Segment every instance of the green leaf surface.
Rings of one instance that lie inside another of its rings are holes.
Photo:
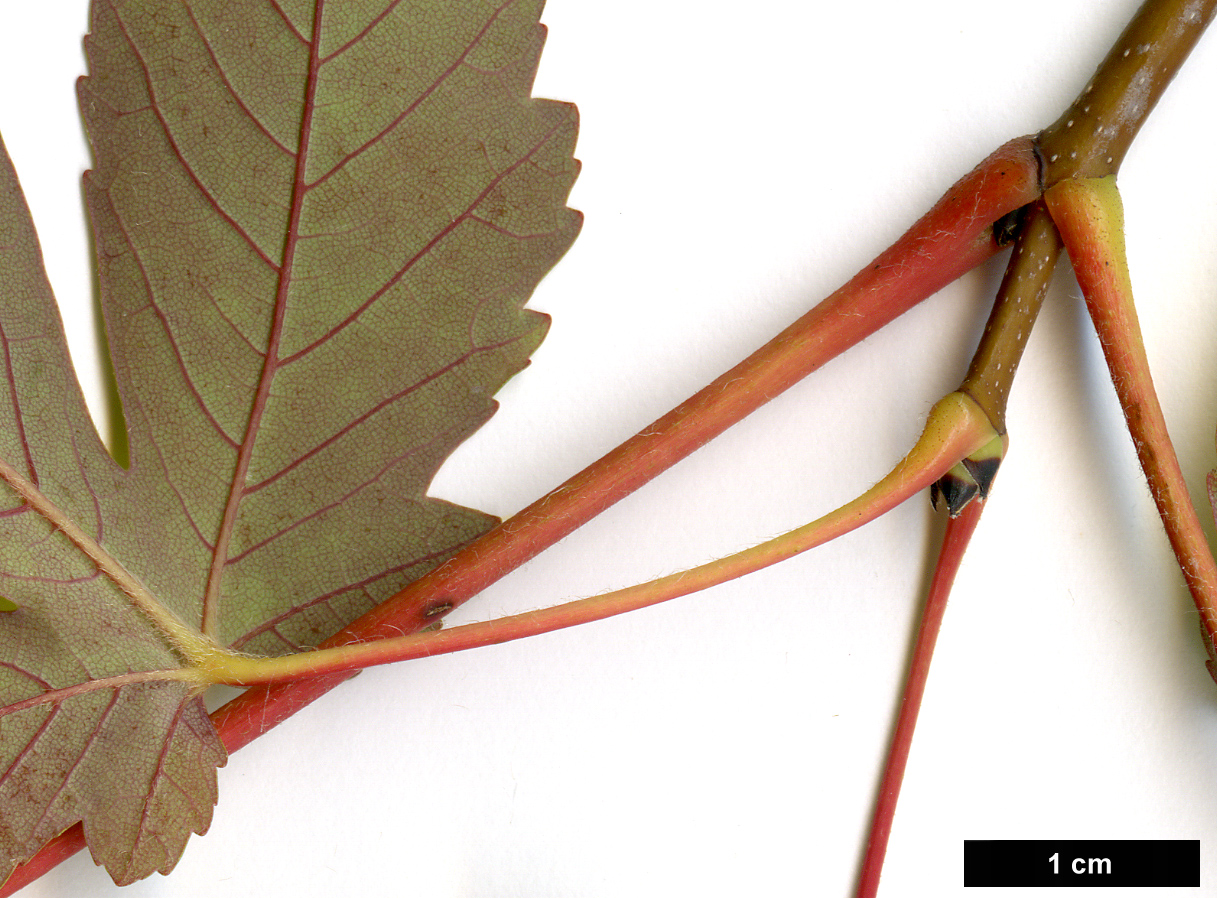
[[[226,755],[195,692],[183,684],[158,680],[147,672],[178,668],[182,663],[153,624],[133,607],[115,583],[53,522],[7,488],[0,495],[1,583],[20,607],[0,623],[0,769],[0,849],[6,870],[77,820],[85,819],[95,857],[121,882],[173,864],[190,832],[205,830],[215,798],[215,767]],[[4,370],[0,415],[1,465],[17,474],[53,507],[101,540],[109,529],[97,498],[121,492],[122,473],[98,441],[75,384],[33,233],[7,154],[0,158],[0,331]]]
[[[72,823],[83,819],[92,854],[121,882],[172,868],[190,832],[207,828],[224,753],[191,683],[179,677],[209,640],[252,654],[281,654],[315,645],[487,528],[489,516],[426,497],[427,486],[444,457],[494,411],[493,393],[523,365],[544,334],[546,318],[522,308],[536,283],[571,244],[580,218],[563,204],[576,174],[574,108],[528,96],[544,36],[538,2],[222,2],[214,0],[96,0],[86,45],[90,71],[78,90],[97,164],[86,180],[106,326],[128,429],[129,468],[115,464],[96,436],[74,381],[28,215],[6,157],[0,175],[2,240],[0,448],[0,592],[18,608],[0,620],[0,801],[0,869],[8,869]]]

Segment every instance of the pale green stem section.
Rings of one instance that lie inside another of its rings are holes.
[[[273,658],[218,656],[206,673],[216,682],[245,685],[342,671],[499,643],[612,616],[699,591],[775,564],[849,532],[895,507],[945,474],[956,463],[1000,439],[985,414],[972,398],[957,392],[948,395],[932,409],[924,431],[916,446],[885,478],[857,499],[816,521],[757,546],[707,564],[643,584],[546,609],[437,632],[426,632]]]
[[[94,563],[97,567],[164,635],[175,650],[191,665],[209,670],[220,657],[231,655],[215,642],[184,622],[165,606],[132,574],[31,482],[8,463],[0,459],[0,478],[55,530],[60,532]]]
[[[1135,309],[1123,235],[1123,206],[1113,175],[1101,178],[1062,181],[1046,191],[1044,197],[1068,252],[1101,343],[1134,445],[1170,542],[1200,614],[1202,630],[1210,656],[1209,670],[1217,678],[1214,636],[1217,632],[1217,567],[1191,500],[1153,384]]]

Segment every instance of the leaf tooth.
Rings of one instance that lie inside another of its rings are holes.
[[[562,135],[570,126],[572,119],[568,116],[551,123],[513,163],[495,174],[466,204],[463,209],[451,216],[450,220],[436,230],[425,243],[393,270],[376,290],[342,319],[298,349],[280,357],[280,368],[289,366],[306,357],[327,341],[350,326],[405,279],[420,261],[426,258],[470,220],[475,210],[521,167],[529,164],[532,157],[542,151],[551,140]],[[345,274],[346,269],[335,267],[335,276]],[[566,223],[559,223],[556,230],[565,229]]]

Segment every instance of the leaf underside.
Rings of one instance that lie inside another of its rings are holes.
[[[190,833],[207,829],[215,799],[215,769],[226,756],[195,690],[164,675],[186,664],[177,644],[129,599],[133,581],[188,626],[244,653],[281,654],[313,646],[487,529],[490,517],[424,495],[441,461],[493,412],[493,393],[525,364],[545,332],[546,318],[522,308],[536,284],[572,243],[581,219],[563,205],[576,173],[574,107],[528,97],[543,41],[541,2],[468,0],[95,0],[80,99],[96,161],[85,188],[95,236],[103,311],[128,432],[130,467],[116,465],[97,438],[73,376],[31,223],[6,155],[0,164],[0,425],[0,593],[17,605],[0,627],[0,875],[79,819],[94,856],[120,883],[172,868]]]

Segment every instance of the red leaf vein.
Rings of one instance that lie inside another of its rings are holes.
[[[461,365],[480,354],[502,348],[517,342],[522,338],[518,337],[495,344],[477,347],[463,354],[448,364],[432,372],[399,392],[388,397],[353,419],[326,439],[258,483],[248,486],[245,491],[246,495],[252,494],[276,481],[290,472],[304,462],[318,454],[385,408],[408,396],[432,382],[456,369]]]
[[[278,278],[273,317],[263,369],[238,455],[218,534],[205,589],[201,629],[206,634],[215,634],[220,610],[221,584],[228,548],[244,493],[244,486],[272,383],[278,368],[278,349],[282,336],[304,199],[304,175],[307,166],[318,84],[320,63],[318,56],[324,0],[314,0],[313,30],[303,111],[300,124],[299,141],[287,232],[281,265],[277,267]]]
[[[176,140],[172,130],[163,113],[156,89],[153,83],[147,61],[130,35],[120,16],[115,12],[116,18],[132,52],[140,62],[147,91],[152,100],[152,111],[164,133],[166,141],[182,170],[191,181],[204,199],[222,220],[247,243],[261,261],[273,270],[278,271],[278,267],[268,254],[256,242],[252,236],[222,205],[187,160]]]
[[[356,36],[327,56],[320,59],[323,66],[342,54],[365,38],[378,24],[390,15],[400,5],[401,0],[394,0],[383,11],[372,19]]]
[[[24,416],[22,411],[19,397],[18,380],[14,369],[9,338],[4,328],[0,324],[0,341],[3,345],[3,353],[5,368],[5,375],[9,388],[13,411],[13,419],[15,423],[19,440],[25,460],[27,472],[30,480],[35,486],[39,485],[38,475],[34,462],[31,448],[28,441]]]
[[[233,565],[238,563],[253,553],[311,521],[344,504],[349,500],[378,481],[403,461],[437,443],[443,443],[452,439],[452,432],[441,432],[426,442],[415,445],[387,461],[372,475],[332,502],[317,509],[289,525],[282,527],[262,540],[230,558],[227,563]],[[245,491],[247,495],[267,482]],[[283,471],[274,476],[282,476]],[[462,427],[458,432],[464,432]]]
[[[258,117],[245,101],[232,83],[215,53],[212,42],[207,36],[194,14],[190,4],[185,3],[186,12],[203,43],[217,75],[239,108],[272,145],[289,157],[294,157],[293,151],[278,140]]]
[[[186,499],[172,478],[167,478],[167,484],[179,503],[183,517],[202,545],[209,550],[214,550],[214,544],[202,531],[195,520],[190,510]],[[153,438],[150,442],[163,471],[167,471],[170,469],[158,441]],[[148,414],[142,403],[136,397],[132,397],[128,402],[140,410],[146,419]]]
[[[278,0],[269,0],[270,5],[282,20],[287,29],[296,37],[301,44],[308,45],[309,42],[307,37],[299,31],[283,10]]]
[[[64,775],[58,787],[47,800],[43,815],[34,826],[35,831],[40,829],[53,807],[57,798],[67,789],[72,780],[72,775],[79,767],[91,747],[104,731],[106,721],[118,703],[118,692],[114,689],[109,703],[91,731],[68,771]]]
[[[306,186],[310,190],[329,179],[353,160],[381,141],[443,85],[451,75],[458,71],[471,52],[480,44],[486,33],[505,9],[514,4],[515,0],[511,0],[498,8],[458,56],[421,95],[384,128],[362,145],[341,159],[328,171]],[[322,62],[327,62],[341,50]]]
[[[471,219],[472,213],[499,185],[502,181],[530,159],[564,126],[565,122],[560,122],[547,131],[529,150],[525,155],[502,172],[498,173],[472,202],[421,249],[406,261],[402,267],[377,291],[343,320],[312,343],[282,360],[284,366],[297,362],[359,319],[362,315],[403,279],[416,264],[433,250],[462,224]]]

